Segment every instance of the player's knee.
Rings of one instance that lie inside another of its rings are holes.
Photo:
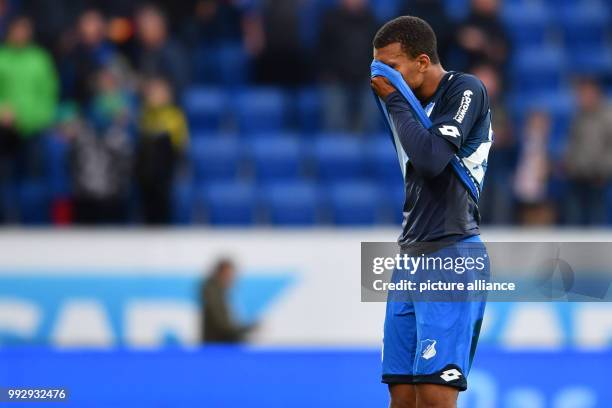
[[[415,408],[417,407],[415,399],[412,399],[404,397],[393,396],[392,395],[391,400],[390,408]]]
[[[456,404],[451,402],[439,401],[427,401],[419,400],[417,405],[415,406],[418,408],[456,408]]]
[[[419,385],[417,392],[417,408],[456,408],[458,393],[456,389],[430,384]]]
[[[390,386],[390,391],[391,401],[390,408],[416,408],[416,396],[415,391],[413,386],[404,384],[398,385]]]

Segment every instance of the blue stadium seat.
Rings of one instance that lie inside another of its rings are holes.
[[[175,183],[173,187],[172,198],[172,220],[173,224],[184,225],[188,225],[193,222],[194,206],[195,195],[193,186],[191,182],[187,180],[182,180]]]
[[[552,17],[549,9],[538,3],[529,3],[525,4],[520,2],[505,4],[501,12],[501,16],[505,26],[507,27],[507,32],[517,47],[525,45],[533,46],[538,45],[542,45],[548,40]]]
[[[52,134],[44,135],[42,140],[44,152],[45,176],[46,182],[49,188],[50,194],[54,197],[64,197],[69,194],[70,186],[69,164],[68,155],[69,147],[67,142],[58,135]]]
[[[300,175],[301,167],[302,153],[299,140],[295,138],[259,138],[250,141],[249,155],[253,162],[257,179],[262,182],[297,179]]]
[[[304,132],[316,132],[320,130],[322,125],[322,105],[320,91],[316,88],[313,87],[309,88],[304,88],[298,91],[296,98],[296,108],[297,124],[300,130]]]
[[[236,139],[239,137],[239,133],[228,131],[199,130],[194,131],[190,131],[190,140],[205,139],[209,139],[213,140],[218,139]]]
[[[547,7],[554,9],[559,9],[560,7],[575,6],[581,3],[589,3],[594,4],[598,0],[543,0],[543,4]],[[531,0],[519,0],[524,2],[527,1],[533,1]]]
[[[262,201],[266,207],[269,219],[272,224],[277,225],[307,226],[316,224],[319,216],[319,207],[321,202],[317,186],[309,182],[297,181],[295,182],[279,183],[275,183],[266,187],[263,191]]]
[[[235,108],[235,112],[240,130],[246,133],[251,133],[271,131],[281,131],[285,125],[286,117],[286,97],[282,90],[273,88],[250,88],[238,93],[236,99]]]
[[[365,158],[363,150],[363,142],[357,135],[333,134],[322,134],[315,142],[313,147],[314,159],[317,166],[319,178],[326,182],[358,178],[364,175],[365,163]]]
[[[580,63],[570,65],[570,69],[573,74],[603,76],[612,74],[612,51],[608,46],[598,47],[586,47],[586,46],[572,51],[572,58]]]
[[[470,10],[470,0],[445,0],[445,6],[446,12],[449,17],[457,21],[461,20],[467,16]]]
[[[280,130],[282,131],[270,131],[251,133],[243,133],[239,135],[246,141],[254,140],[267,139],[271,140],[290,139],[299,139],[300,135],[295,132]]]
[[[514,87],[517,91],[532,92],[550,91],[558,89],[562,86],[566,69],[566,57],[563,50],[555,47],[531,47],[518,50],[515,54],[513,63],[511,67],[511,74]]]
[[[242,151],[241,146],[237,139],[221,137],[216,139],[196,139],[191,142],[191,162],[196,182],[200,182],[206,180],[226,180],[236,178],[240,170],[242,155]]]
[[[555,91],[532,94],[526,97],[522,95],[514,96],[510,101],[510,107],[517,119],[518,123],[524,123],[524,120],[530,111],[543,111],[548,113],[552,119],[552,133],[549,142],[549,152],[554,158],[558,158],[563,151],[570,123],[574,109],[574,98],[571,92],[567,90]]]
[[[604,47],[608,36],[610,34],[609,29],[610,9],[604,6],[593,3],[578,3],[571,6],[563,7],[559,8],[559,22],[563,32],[565,44],[571,49],[578,50],[584,47]]]
[[[43,180],[26,180],[21,183],[17,189],[20,223],[27,225],[38,225],[50,223],[51,217],[50,205],[51,203],[48,189]]]
[[[220,45],[217,50],[216,57],[219,62],[217,69],[220,81],[224,86],[231,87],[240,86],[246,84],[249,78],[249,58],[245,51],[245,47],[239,42],[237,43],[229,43]]]
[[[366,158],[368,169],[368,175],[374,176],[378,182],[385,184],[395,185],[402,182],[401,170],[396,152],[391,138],[387,135],[379,135],[368,141],[365,149],[366,153]]]
[[[304,1],[298,2],[299,6],[298,23],[298,30],[301,42],[306,49],[314,49],[317,45],[318,35],[320,28],[320,22],[324,6],[320,0],[316,0],[314,1]]]
[[[370,3],[376,17],[380,21],[386,21],[393,18],[397,16],[400,10],[400,5],[405,2],[402,0],[378,0]]]
[[[229,98],[225,91],[219,88],[209,87],[195,87],[185,91],[183,99],[183,104],[192,133],[215,131],[219,130],[222,126],[228,111],[228,106]]]
[[[199,194],[203,202],[205,209],[208,222],[213,225],[250,225],[255,223],[257,208],[256,192],[254,187],[251,183],[237,182],[218,182],[202,186]]]
[[[381,190],[375,183],[354,181],[354,182],[339,183],[329,188],[329,201],[331,212],[333,222],[338,225],[371,225],[376,223],[380,214],[381,205],[387,198],[381,196]]]
[[[249,70],[249,59],[242,44],[234,42],[227,42],[212,46],[205,45],[197,48],[193,51],[193,60],[194,76],[197,83],[202,84],[209,84],[222,85],[226,87],[230,87],[241,86],[247,83]]]

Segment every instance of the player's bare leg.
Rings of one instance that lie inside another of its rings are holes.
[[[415,386],[416,392],[417,408],[456,408],[458,395],[458,390],[454,388],[442,385],[430,384],[422,384]]]
[[[416,403],[417,399],[416,394],[416,387],[411,384],[389,384],[389,390],[391,398],[390,408],[415,408],[417,407]]]

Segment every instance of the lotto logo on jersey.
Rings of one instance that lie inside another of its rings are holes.
[[[438,128],[438,129],[442,135],[443,135],[456,138],[460,136],[460,134],[459,129],[455,126],[447,125],[445,125]]]
[[[454,120],[458,122],[458,123],[462,123],[468,110],[471,103],[472,99],[473,92],[471,90],[468,90],[464,91],[460,106],[455,116],[454,115]]]

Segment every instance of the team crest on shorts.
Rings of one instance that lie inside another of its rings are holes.
[[[421,348],[422,352],[421,357],[425,359],[426,360],[428,360],[434,357],[437,353],[435,347],[437,341],[429,339],[428,339],[421,341]]]

